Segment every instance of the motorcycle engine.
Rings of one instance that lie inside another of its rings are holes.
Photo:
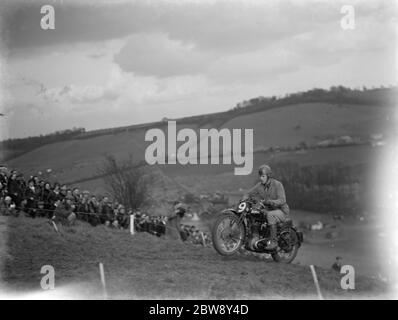
[[[260,249],[257,244],[262,241],[259,241],[263,239],[264,239],[266,235],[266,224],[264,219],[255,217],[255,219],[253,216],[250,222],[250,235],[248,243],[248,249],[254,251],[259,251]]]

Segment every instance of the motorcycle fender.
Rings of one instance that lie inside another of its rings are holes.
[[[292,227],[292,229],[296,232],[299,242],[300,247],[303,242],[303,234],[300,230],[299,232],[296,227]]]
[[[237,214],[237,211],[236,210],[232,208],[227,208],[229,209],[225,209],[221,212],[222,214],[229,213]]]
[[[300,231],[296,231],[300,242],[300,247],[303,242],[303,233]]]

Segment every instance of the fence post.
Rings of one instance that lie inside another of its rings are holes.
[[[314,266],[312,265],[310,265],[311,273],[312,271],[313,278],[317,291],[318,297],[320,300],[324,300],[324,299],[321,292],[319,284],[315,270]]]
[[[135,231],[134,226],[134,214],[131,214],[130,217],[130,231],[131,235],[134,235]]]
[[[206,244],[203,232],[201,232],[203,246],[206,246]]]
[[[101,282],[103,290],[104,299],[108,299],[108,297],[107,293],[105,277],[103,264],[101,263],[99,263],[99,267],[100,273]]]
[[[51,222],[56,232],[59,233],[59,232],[58,228],[56,224],[52,219]]]

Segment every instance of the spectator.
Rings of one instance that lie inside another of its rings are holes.
[[[126,211],[125,207],[123,205],[119,205],[117,214],[116,218],[120,227],[123,228],[128,228],[129,226],[129,218],[130,218]]]
[[[53,195],[54,199],[52,200],[56,201],[59,200],[63,200],[63,197],[61,193],[61,186],[57,181],[54,185]]]
[[[340,273],[342,266],[342,257],[338,256],[337,256],[335,261],[332,266],[332,270],[333,269],[338,272]]]
[[[41,193],[41,201],[43,201],[44,205],[44,209],[46,213],[46,216],[51,219],[55,208],[54,203],[56,200],[56,196],[53,190],[51,190],[51,183],[47,182],[45,183]]]
[[[88,221],[91,225],[95,226],[101,223],[99,218],[98,215],[99,209],[99,205],[96,197],[94,196],[92,196],[89,201],[88,204],[88,210],[89,214],[88,217]]]
[[[70,200],[65,200],[65,202],[61,202],[61,200],[57,200],[55,203],[55,209],[53,219],[55,222],[59,222],[62,224],[70,225],[74,224],[76,217],[72,210],[71,200],[69,199]]]
[[[40,181],[38,177],[37,176],[33,176],[32,179],[34,182],[34,184],[36,188],[40,188]]]
[[[181,220],[184,215],[186,211],[182,203],[181,203],[177,201],[174,204],[174,211],[172,215],[168,220],[166,227],[166,236],[167,236],[172,239],[179,240],[181,239]]]
[[[25,212],[33,218],[35,218],[37,213],[37,205],[38,199],[40,194],[38,189],[37,188],[34,183],[34,180],[29,180],[27,189],[26,189],[25,193],[26,203]]]
[[[77,218],[87,222],[89,221],[89,211],[90,213],[89,206],[89,193],[82,193],[84,194],[80,194],[78,199],[76,201],[76,197],[75,196],[75,201],[77,206],[76,210],[77,214]]]
[[[80,192],[78,188],[73,188],[72,193],[72,195],[74,199],[75,204],[78,204],[76,203],[80,202],[81,197]]]
[[[4,167],[0,167],[0,182],[4,187],[5,188],[6,188],[8,180],[7,173],[7,169]]]
[[[40,191],[41,193],[44,189],[44,186],[46,182],[44,180],[40,180],[39,185],[38,184]]]
[[[2,215],[9,216],[13,216],[17,217],[18,216],[18,212],[17,212],[15,203],[13,202],[11,197],[9,196],[7,196],[3,198],[0,198],[0,214]]]
[[[44,202],[39,199],[37,202],[36,216],[42,217],[46,217],[47,216],[47,212],[44,209]]]
[[[4,182],[0,181],[0,198],[4,198],[7,194],[6,183],[3,181]]]
[[[12,199],[12,200],[16,205],[17,209],[19,209],[21,204],[22,198],[22,192],[20,184],[18,180],[17,179],[17,175],[16,171],[13,171],[10,176],[8,181],[7,190],[8,190],[8,194]]]
[[[97,200],[96,196],[93,195],[90,200],[89,203],[89,212],[95,214],[97,214],[99,211],[99,204]]]
[[[66,193],[64,197],[64,199],[68,199],[72,200],[73,203],[75,199],[74,197],[71,189],[66,189]],[[62,193],[62,188],[61,191]]]
[[[108,197],[104,197],[101,202],[100,205],[99,217],[100,219],[101,224],[104,224],[108,226],[113,220],[113,212],[112,208],[109,203],[109,199]]]
[[[67,185],[63,184],[60,188],[60,195],[62,198],[63,199],[66,197],[68,188],[67,189]]]

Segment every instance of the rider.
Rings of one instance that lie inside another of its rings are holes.
[[[259,167],[260,182],[247,192],[244,198],[247,198],[253,196],[259,200],[265,210],[262,210],[266,215],[270,230],[270,238],[267,244],[267,249],[272,250],[277,247],[277,229],[276,224],[279,222],[284,222],[289,219],[289,207],[286,202],[286,198],[284,188],[281,182],[273,178],[270,166],[264,164]]]

